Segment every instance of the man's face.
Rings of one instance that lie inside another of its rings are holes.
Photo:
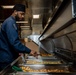
[[[21,11],[17,11],[16,19],[17,21],[25,19],[24,18],[25,13]]]

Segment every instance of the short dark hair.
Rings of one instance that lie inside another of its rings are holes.
[[[13,10],[21,11],[25,12],[26,6],[22,4],[16,4],[13,8]]]

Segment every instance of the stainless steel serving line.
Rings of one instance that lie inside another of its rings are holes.
[[[61,74],[62,73],[67,74],[71,74],[72,73],[69,69],[69,68],[71,64],[69,63],[64,62],[63,60],[57,57],[56,59],[52,59],[56,56],[53,54],[50,55],[52,56],[39,56],[41,57],[45,57],[41,59],[42,58],[34,59],[34,58],[32,55],[33,58],[26,58],[25,61],[26,61],[24,64],[23,60],[21,63],[18,61],[22,60],[21,57],[20,57],[13,62],[11,63],[14,63],[10,66],[9,66],[5,68],[9,70],[7,71],[3,70],[1,74],[2,75],[35,75],[39,74],[37,75],[41,74],[40,75],[44,74],[45,75],[49,75],[54,74],[52,75],[57,74]],[[12,70],[12,66],[16,65],[14,64],[18,62],[18,67],[22,69],[22,71],[18,71]],[[31,56],[26,56],[29,57]],[[4,73],[5,72],[7,73]]]
[[[27,37],[30,38],[33,42],[39,46],[39,54],[41,54],[37,57],[39,58],[33,57],[35,56],[27,55],[27,57],[25,59],[25,64],[24,61],[22,61],[21,57],[20,57],[14,61],[12,62],[10,66],[6,67],[6,69],[4,69],[1,73],[8,68],[10,68],[11,71],[12,69],[11,68],[17,61],[18,63],[19,61],[18,66],[22,71],[15,71],[13,70],[14,71],[10,73],[9,74],[6,70],[4,74],[3,72],[3,75],[76,75],[76,0],[58,0],[57,9],[56,8],[54,13],[53,13],[51,21],[47,24],[49,25],[45,27],[42,34],[40,35],[31,35]],[[21,62],[19,62],[20,60]]]

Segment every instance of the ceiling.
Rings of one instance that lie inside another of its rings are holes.
[[[51,14],[52,12],[53,7],[55,4],[57,0],[0,0],[0,22],[1,21],[5,20],[5,19],[11,15],[12,11],[12,9],[3,9],[1,6],[4,5],[14,5],[19,3],[24,4],[27,6],[26,12],[25,15],[25,21],[28,21],[28,24],[19,24],[22,25],[26,25],[31,27],[28,29],[32,29],[33,24],[34,25],[38,25],[36,27],[39,25],[43,25],[41,26],[46,25],[48,18]],[[37,15],[38,13],[40,15],[39,19],[33,19],[33,15]],[[26,26],[25,29],[27,28]]]

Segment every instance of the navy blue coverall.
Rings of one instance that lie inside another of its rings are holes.
[[[19,53],[30,53],[31,50],[22,44],[19,39],[18,32],[18,28],[17,27],[15,18],[12,16],[11,16],[4,21],[0,30],[0,70],[2,67],[2,69],[16,59],[19,55]]]

